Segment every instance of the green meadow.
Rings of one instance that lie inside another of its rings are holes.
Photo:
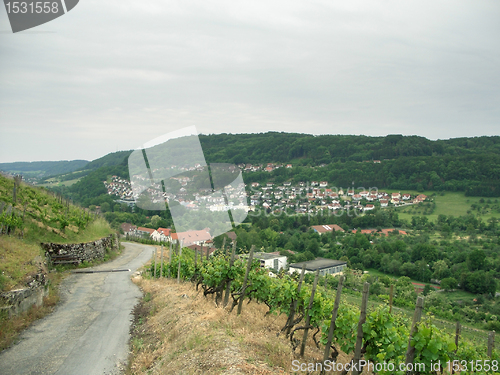
[[[500,219],[500,202],[498,198],[467,197],[463,192],[424,192],[433,202],[424,202],[416,205],[404,206],[396,208],[400,219],[411,220],[412,216],[426,216],[431,221],[435,222],[439,215],[465,216],[463,215],[473,214],[481,218],[485,221],[493,217]],[[407,191],[412,194],[418,193],[416,192]]]

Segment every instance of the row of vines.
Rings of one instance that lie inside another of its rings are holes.
[[[0,233],[13,233],[18,229],[22,231],[28,220],[40,223],[47,227],[53,228],[64,232],[67,227],[71,226],[76,229],[84,229],[94,218],[89,212],[73,205],[68,201],[59,196],[54,195],[46,191],[22,185],[20,178],[10,179],[0,176]]]
[[[233,255],[219,251],[208,259],[189,249],[177,250],[170,248],[169,261],[163,261],[163,250],[160,264],[153,263],[150,270],[153,277],[172,277],[192,282],[206,296],[214,294],[217,306],[226,307],[231,311],[237,306],[239,315],[244,300],[265,304],[268,308],[267,314],[284,314],[288,319],[279,334],[287,335],[293,349],[305,346],[308,330],[312,332],[313,341],[317,348],[325,352],[324,361],[335,362],[340,351],[352,357],[351,363],[370,363],[375,372],[381,374],[405,374],[407,369],[413,369],[410,373],[423,374],[459,373],[464,374],[489,374],[499,372],[498,352],[487,353],[486,347],[478,347],[463,339],[459,340],[433,325],[431,316],[412,321],[400,314],[389,311],[389,306],[380,306],[364,312],[361,308],[345,302],[340,298],[343,278],[339,284],[337,292],[317,286],[317,281],[312,285],[302,282],[303,276],[283,274],[277,278],[270,277],[268,270],[261,268],[259,262],[252,260],[252,250],[247,258],[235,258],[233,246]],[[369,284],[365,283],[366,299],[368,299]],[[361,373],[363,369],[352,373]],[[413,366],[405,366],[411,362]]]

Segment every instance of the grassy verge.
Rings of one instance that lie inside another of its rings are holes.
[[[64,277],[64,275],[60,273],[51,273],[47,276],[49,277],[48,290],[48,295],[44,298],[42,306],[33,306],[26,312],[15,316],[9,317],[6,311],[0,312],[0,351],[5,349],[12,345],[22,331],[28,327],[35,321],[41,318],[52,312],[59,299],[59,286]]]
[[[134,312],[134,323],[132,328],[131,351],[127,374],[169,373],[174,374],[292,374],[292,361],[299,358],[292,350],[289,339],[282,335],[276,335],[284,325],[286,320],[286,316],[270,315],[266,316],[267,307],[253,302],[245,303],[241,316],[236,316],[236,311],[230,313],[224,309],[216,307],[212,297],[203,297],[203,292],[197,292],[191,283],[177,283],[171,279],[150,280],[137,277],[132,280],[140,286],[144,293],[144,297]],[[305,354],[301,362],[315,362],[322,359],[324,349],[318,350],[312,340],[313,331],[310,332]],[[349,358],[341,353],[338,360],[345,363]]]
[[[28,242],[35,243],[45,242],[62,243],[76,243],[93,241],[103,237],[105,237],[115,232],[104,218],[99,218],[88,224],[88,225],[85,229],[77,230],[72,230],[72,228],[68,228],[63,232],[64,237],[44,226],[39,223],[30,223],[25,229],[23,238]]]
[[[35,259],[39,257],[40,262],[42,253],[39,246],[10,236],[0,236],[0,292],[23,287],[26,280],[29,276],[37,271],[37,265]]]

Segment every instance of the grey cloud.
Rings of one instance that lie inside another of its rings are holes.
[[[285,1],[240,3],[231,2],[97,1],[82,1],[67,15],[33,30],[50,31],[54,33],[0,33],[0,161],[96,158],[117,149],[129,149],[156,136],[182,127],[195,125],[202,133],[278,131],[380,135],[391,133],[416,134],[434,139],[466,136],[498,134],[500,92],[500,3],[495,1],[469,2],[394,1],[314,2]],[[0,11],[0,29],[5,28],[6,14]],[[23,151],[19,146],[20,142],[31,147]]]

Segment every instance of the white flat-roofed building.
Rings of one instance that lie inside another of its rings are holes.
[[[323,258],[317,258],[317,259],[309,261],[290,264],[289,269],[289,273],[297,272],[300,273],[305,264],[305,273],[313,273],[319,270],[320,276],[341,274],[347,265],[346,261],[335,260]]]
[[[273,253],[267,253],[259,252],[254,254],[254,258],[259,260],[261,267],[270,269],[274,269],[277,272],[284,268],[286,269],[287,263],[287,258],[288,257]]]

